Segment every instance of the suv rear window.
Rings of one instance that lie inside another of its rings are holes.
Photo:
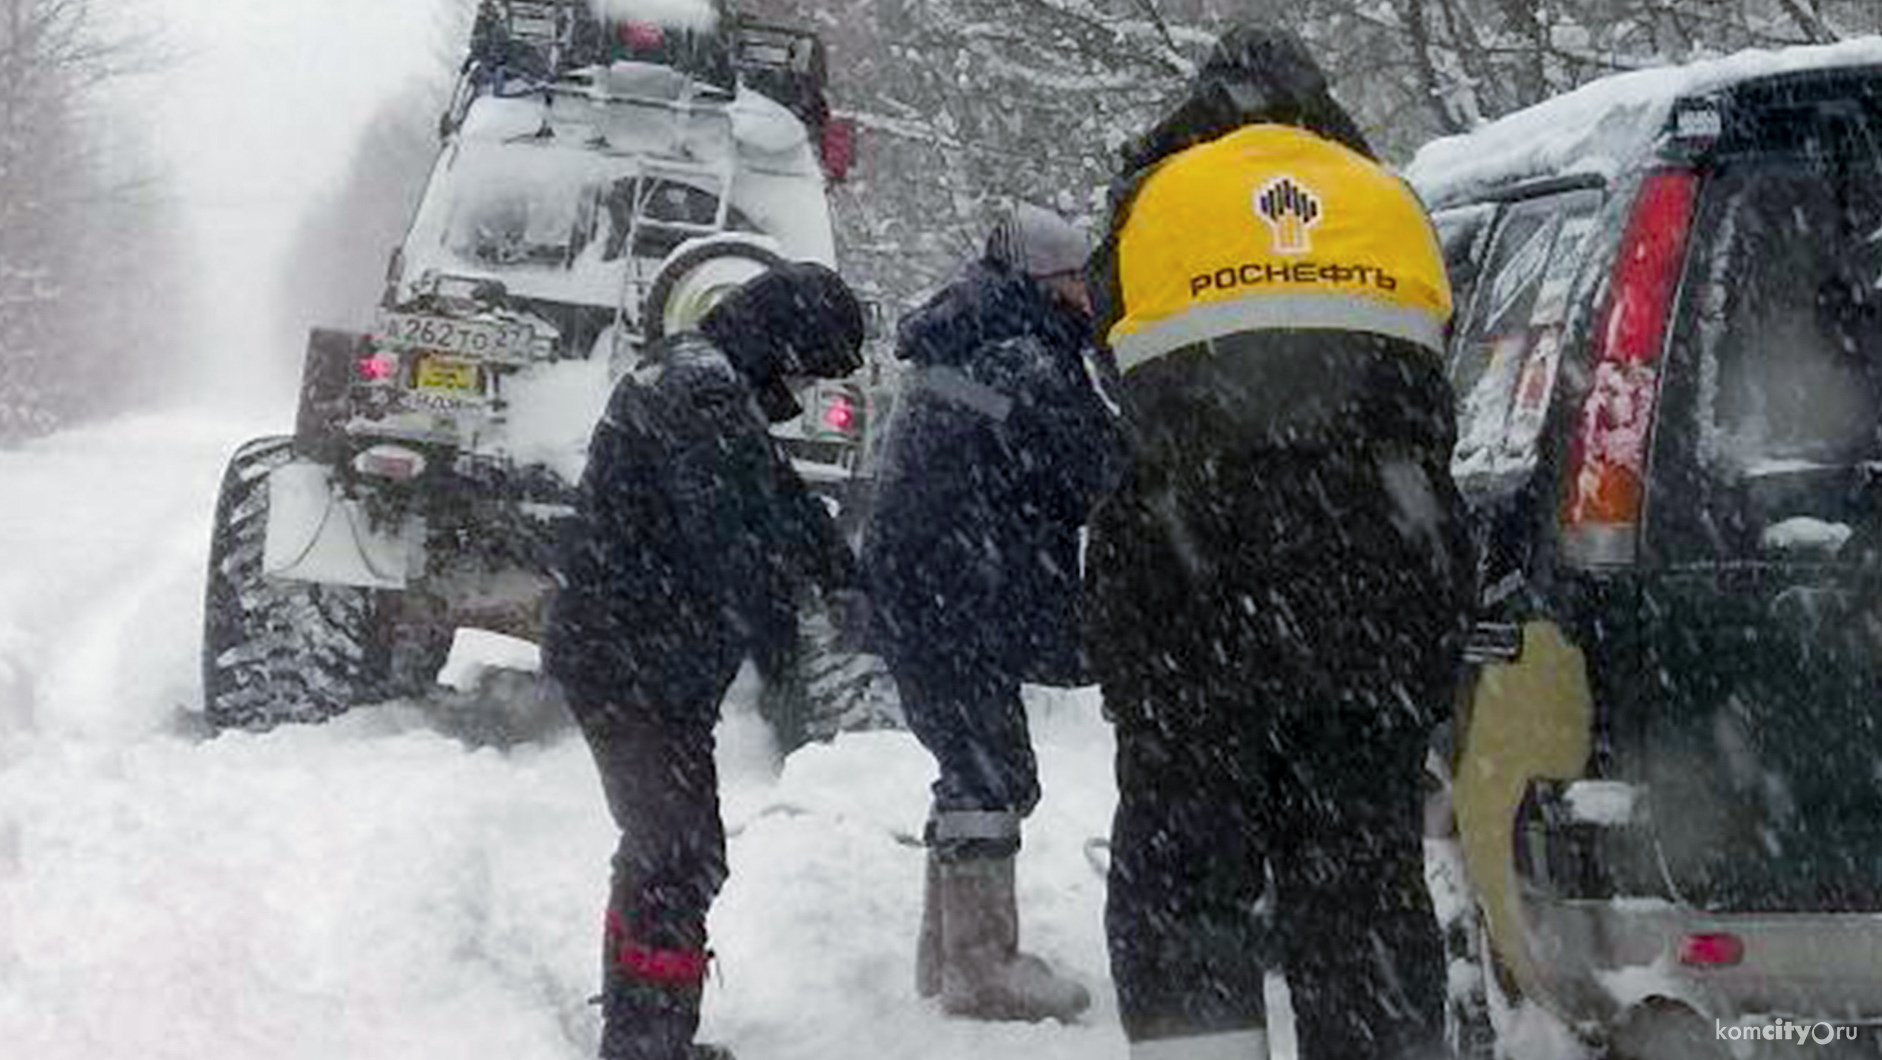
[[[1460,312],[1469,304],[1481,266],[1485,242],[1497,209],[1493,204],[1475,204],[1433,213],[1432,221],[1440,242],[1455,304]]]
[[[1749,124],[1756,138],[1719,162],[1697,206],[1693,249],[1656,443],[1655,484],[1649,499],[1652,548],[1675,563],[1773,558],[1800,549],[1822,558],[1862,530],[1875,502],[1864,497],[1882,457],[1882,152],[1878,148],[1882,116],[1870,99],[1782,107]]]
[[[1494,231],[1482,271],[1472,278],[1469,300],[1452,343],[1451,382],[1459,402],[1459,439],[1452,466],[1461,488],[1473,496],[1502,493],[1525,480],[1536,464],[1538,444],[1560,365],[1563,329],[1568,314],[1570,291],[1583,257],[1581,248],[1603,199],[1600,190],[1579,189],[1516,201],[1507,207]]]

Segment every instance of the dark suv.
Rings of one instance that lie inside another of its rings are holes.
[[[1447,735],[1451,833],[1467,885],[1451,933],[1455,1003],[1460,1052],[1490,1057],[1499,1031],[1541,1009],[1613,1057],[1776,1056],[1806,1035],[1838,1054],[1882,1056],[1882,41],[1757,54],[1612,78],[1423,150],[1407,174],[1433,210],[1459,297],[1449,368],[1461,408],[1455,474],[1474,507],[1484,560],[1472,672]]]

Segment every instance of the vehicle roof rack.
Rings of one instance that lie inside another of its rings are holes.
[[[711,0],[722,13],[717,28],[695,29],[649,22],[612,22],[596,17],[588,0],[480,0],[464,68],[482,67],[495,82],[518,77],[539,82],[553,82],[576,70],[623,59],[670,66],[729,93],[736,87],[737,67],[733,58],[736,20],[720,0]]]
[[[537,91],[574,90],[600,99],[591,70],[621,59],[669,66],[702,84],[701,97],[730,96],[739,81],[784,105],[817,134],[829,122],[827,54],[821,39],[813,31],[734,13],[720,0],[721,24],[710,33],[668,28],[644,40],[629,42],[623,27],[610,27],[594,16],[588,0],[480,0],[458,91],[440,126],[446,136],[456,127],[471,99],[484,94],[515,96]],[[622,102],[658,102],[636,98]]]

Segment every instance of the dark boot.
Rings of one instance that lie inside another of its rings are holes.
[[[1013,857],[963,859],[939,864],[942,951],[941,994],[943,1009],[951,1014],[989,1020],[1069,1020],[1090,1006],[1090,995],[1083,986],[1055,974],[1045,961],[1018,949],[1018,924]]]
[[[670,949],[658,949],[635,941],[623,927],[619,917],[610,912],[604,944],[603,1027],[598,1056],[603,1060],[732,1060],[732,1054],[721,1046],[696,1044],[692,1040],[698,1026],[704,979],[709,955],[704,946],[703,928],[696,943]]]

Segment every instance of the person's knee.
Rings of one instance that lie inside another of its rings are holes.
[[[1021,850],[1021,824],[1024,814],[1015,809],[944,808],[937,806],[932,811],[924,831],[924,840],[937,857],[944,861],[1013,857]]]

